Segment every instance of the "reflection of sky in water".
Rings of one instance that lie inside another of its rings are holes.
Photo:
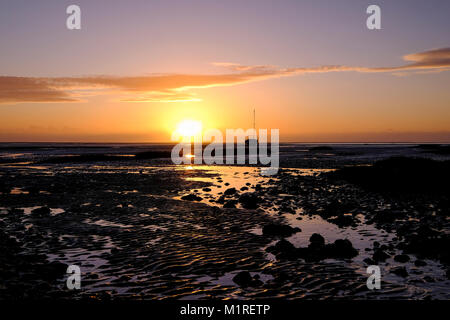
[[[230,188],[235,188],[237,192],[241,193],[253,191],[252,187],[260,183],[261,187],[266,187],[270,185],[269,180],[272,179],[275,181],[277,179],[261,175],[261,169],[257,167],[227,166],[206,166],[200,165],[198,166],[184,166],[182,170],[192,171],[192,173],[199,172],[203,175],[199,176],[189,176],[185,177],[185,181],[194,181],[210,183],[213,185],[207,187],[208,189],[202,188],[185,191],[175,199],[179,199],[183,196],[190,193],[194,193],[202,197],[201,202],[214,206],[221,206],[223,205],[209,201],[215,199],[216,199],[222,195],[224,191]],[[241,190],[241,188],[246,188],[246,190]],[[204,191],[209,189],[211,191]]]

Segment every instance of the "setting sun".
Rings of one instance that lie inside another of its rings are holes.
[[[177,124],[175,132],[184,138],[190,138],[195,137],[202,134],[202,123],[201,121],[193,120],[183,120]]]

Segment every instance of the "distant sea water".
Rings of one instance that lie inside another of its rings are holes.
[[[368,164],[391,157],[421,157],[439,160],[450,160],[449,145],[428,145],[413,143],[314,143],[280,143],[279,154],[281,167],[333,168],[345,165]],[[128,160],[136,154],[151,151],[170,151],[174,144],[167,143],[0,143],[0,163],[13,162],[40,161],[47,158],[91,154],[122,156]],[[447,152],[441,152],[440,148],[446,148]]]

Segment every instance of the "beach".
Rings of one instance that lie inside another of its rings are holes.
[[[0,299],[40,299],[44,298],[92,300],[129,299],[186,299],[190,300],[279,298],[290,299],[450,299],[448,191],[446,184],[450,157],[446,146],[408,144],[329,144],[323,145],[286,143],[280,145],[280,169],[275,176],[263,176],[259,166],[240,166],[172,165],[167,157],[168,145],[96,144],[0,144],[0,225],[2,253],[0,271],[5,281],[0,288]],[[369,290],[366,284],[368,265],[379,265],[382,271],[381,290]],[[66,269],[70,264],[81,267],[81,290],[68,290]]]

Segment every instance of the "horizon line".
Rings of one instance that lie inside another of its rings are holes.
[[[334,141],[322,141],[318,142],[304,141],[281,141],[278,143],[283,144],[293,143],[304,144],[450,144],[450,141],[386,141],[378,141],[374,142],[366,141],[354,141],[350,142]],[[93,142],[75,141],[0,141],[0,144],[11,144],[15,143],[22,144],[49,143],[47,144],[177,144],[180,142],[167,141],[169,142],[107,142],[97,141]],[[209,143],[202,143],[205,144],[211,144]],[[270,144],[269,140],[267,143]]]

